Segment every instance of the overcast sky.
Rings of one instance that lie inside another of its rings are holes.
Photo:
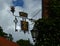
[[[33,19],[38,20],[39,18],[41,18],[42,15],[41,14],[42,13],[42,1],[41,0],[0,0],[0,25],[3,28],[3,31],[9,34],[9,33],[12,34],[13,37],[14,38],[14,41],[20,40],[19,39],[27,39],[30,38],[30,40],[32,42],[32,37],[31,37],[31,33],[29,32],[29,34],[27,33],[25,34],[21,31],[21,28],[19,26],[20,26],[20,20],[21,20],[21,18],[17,18],[18,19],[18,24],[17,25],[18,32],[15,32],[15,27],[14,27],[15,26],[13,20],[14,20],[14,16],[12,14],[10,10],[10,6],[15,6],[15,10],[16,10],[15,13],[16,16],[19,16],[19,11],[23,11],[25,12],[28,13],[28,18],[32,18],[33,17]],[[32,30],[34,24],[33,25],[32,22],[27,20],[29,22],[29,30]],[[38,14],[35,17],[33,17],[38,12]],[[39,10],[40,10],[40,11]],[[39,12],[38,11],[39,11]]]

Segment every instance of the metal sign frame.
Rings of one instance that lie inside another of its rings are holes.
[[[22,17],[26,17],[27,19],[28,15],[28,14],[24,12],[19,12],[19,16]]]

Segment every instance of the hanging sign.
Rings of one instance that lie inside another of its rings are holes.
[[[28,31],[28,22],[24,21],[21,21],[21,30],[26,31]]]

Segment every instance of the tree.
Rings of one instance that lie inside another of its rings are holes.
[[[12,34],[9,34],[8,39],[8,40],[13,41],[13,39]]]
[[[21,40],[23,39],[17,41],[17,43],[21,46],[34,46],[28,41],[30,40]]]
[[[9,34],[9,37],[7,33],[3,32],[3,30],[1,26],[0,27],[0,37],[4,37],[11,41],[13,40],[13,38],[11,34]]]
[[[7,37],[7,33],[3,32],[3,30],[1,26],[0,27],[0,36],[5,37]]]
[[[41,20],[39,19],[36,23],[34,27],[36,27],[38,30],[38,35],[36,39],[37,43],[36,41],[36,46],[56,46],[60,45],[59,42],[60,44],[60,36],[59,38],[60,34],[60,31],[59,26],[60,28],[60,23],[57,24],[56,22],[59,22],[54,19],[50,20],[49,19],[45,21],[42,19]]]
[[[50,0],[49,3],[49,17],[53,18],[57,18],[60,17],[60,1],[58,0]]]
[[[49,15],[48,19],[44,20],[46,19],[40,19],[36,21],[34,26],[38,31],[38,35],[36,39],[36,43],[35,46],[60,46],[60,36],[59,38],[60,34],[60,2],[59,4],[60,1],[56,0],[50,0],[49,5],[49,9],[48,7],[49,13],[48,17]]]

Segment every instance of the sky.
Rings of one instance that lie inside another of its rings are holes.
[[[12,14],[10,10],[10,6],[14,6],[15,7],[15,11],[14,15],[19,16],[19,12],[23,11],[27,13],[28,13],[28,18],[32,18],[33,17],[33,19],[38,20],[40,18],[42,18],[42,0],[0,0],[0,25],[3,29],[3,31],[9,34],[13,34],[12,35],[14,39],[13,41],[16,41],[20,39],[28,40],[29,37],[31,43],[33,43],[33,42],[30,30],[34,29],[33,28],[34,23],[28,20],[27,20],[29,23],[29,33],[24,34],[21,30],[20,25],[21,25],[20,22],[22,19],[20,18],[16,18],[18,19],[18,23],[17,26],[18,32],[15,32],[15,25],[13,21],[14,20],[14,16]],[[32,16],[37,15],[35,17]],[[38,13],[38,11],[39,11],[39,12]],[[36,15],[36,13],[37,13],[37,14]]]

